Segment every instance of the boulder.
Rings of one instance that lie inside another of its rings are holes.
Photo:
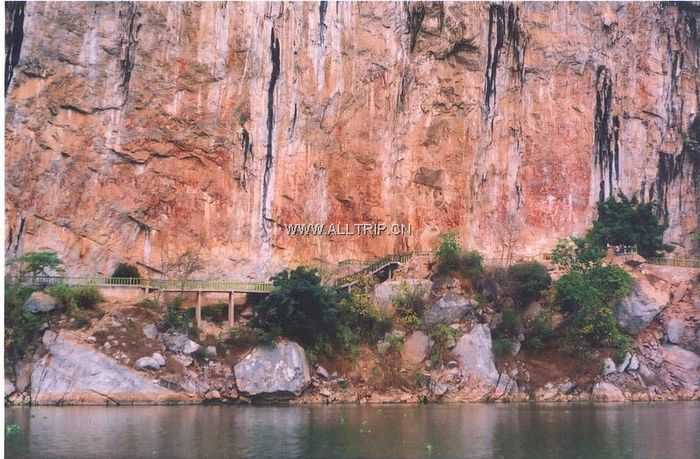
[[[158,337],[158,331],[155,325],[153,324],[148,324],[143,327],[143,332],[146,337],[150,339],[154,339]]]
[[[621,402],[626,400],[624,394],[619,388],[612,384],[607,382],[600,382],[595,384],[592,390],[591,396],[594,401],[607,402]]]
[[[320,377],[324,379],[328,379],[331,377],[330,376],[327,370],[323,367],[319,365],[316,368],[316,374]]]
[[[669,376],[669,382],[673,380],[673,383],[681,386],[686,389],[695,390],[700,388],[700,357],[699,355],[675,345],[663,345],[661,352],[663,359],[663,365]]]
[[[401,353],[401,358],[403,363],[408,366],[417,366],[425,360],[428,354],[431,344],[431,340],[426,334],[421,331],[416,331],[409,335],[404,342]]]
[[[449,324],[461,320],[476,304],[474,301],[456,293],[450,292],[444,295],[424,312],[424,323],[429,326],[440,323]]]
[[[474,326],[472,330],[460,338],[453,352],[460,363],[465,374],[476,378],[484,383],[491,385],[496,385],[500,376],[495,366],[490,331],[487,325],[479,324]]]
[[[617,305],[615,309],[615,314],[618,322],[623,329],[632,334],[636,335],[652,321],[663,309],[668,304],[669,296],[668,291],[662,291],[653,287],[647,279],[641,279],[635,283],[632,292]]]
[[[206,358],[212,359],[217,357],[217,350],[215,346],[211,345],[205,347],[204,354]]]
[[[234,370],[238,391],[245,396],[260,397],[287,398],[300,395],[311,381],[309,366],[303,348],[295,342],[289,341],[280,341],[271,346],[258,346],[244,358],[234,366]]]
[[[632,356],[628,351],[620,365],[617,366],[617,372],[622,373],[626,371],[630,364],[632,357]]]
[[[393,313],[393,298],[402,291],[400,290],[406,286],[412,289],[422,289],[425,301],[428,301],[432,287],[432,281],[425,279],[405,279],[403,280],[385,281],[375,286],[374,293],[374,297],[375,303],[380,310],[386,313]]]
[[[67,332],[55,333],[48,331],[43,335],[43,342],[48,352],[39,360],[34,365],[31,377],[31,393],[32,403],[41,405],[52,404],[98,404],[163,403],[190,400],[186,396],[164,388],[154,383],[151,379],[119,363],[110,357],[81,342],[79,337]]]
[[[638,358],[636,355],[632,355],[629,364],[626,369],[627,373],[628,372],[638,371],[640,367],[640,363]]]
[[[166,364],[166,360],[162,354],[156,352],[152,354],[152,358],[157,362],[159,366],[163,366]]]
[[[198,351],[200,347],[197,343],[189,339],[186,335],[179,333],[163,334],[163,341],[167,349],[173,352],[182,353],[188,355]]]
[[[7,397],[13,394],[16,390],[16,386],[7,378],[5,378],[5,397]]]
[[[676,344],[680,344],[684,334],[686,326],[685,321],[675,318],[668,320],[665,324],[665,330],[667,339],[669,343]]]
[[[147,369],[158,370],[161,366],[157,360],[149,356],[145,356],[137,359],[134,366],[140,370]]]
[[[30,296],[26,301],[23,307],[27,311],[34,313],[43,312],[49,312],[55,309],[58,305],[57,300],[50,295],[46,293],[42,292],[33,292]]]

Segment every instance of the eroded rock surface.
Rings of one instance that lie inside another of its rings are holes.
[[[465,375],[474,377],[476,380],[489,385],[496,385],[499,380],[499,375],[494,362],[494,356],[492,350],[491,332],[486,324],[480,324],[474,326],[470,332],[464,335],[459,339],[453,352],[458,359]]]

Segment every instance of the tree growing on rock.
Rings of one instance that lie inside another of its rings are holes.
[[[20,257],[10,260],[8,264],[17,268],[20,277],[31,276],[32,280],[36,280],[36,277],[48,275],[53,272],[63,272],[63,263],[55,252],[51,251],[40,251],[38,252],[30,252]]]

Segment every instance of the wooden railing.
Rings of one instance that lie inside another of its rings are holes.
[[[677,267],[696,268],[700,268],[700,258],[694,257],[655,257],[647,259],[647,263],[651,264]]]

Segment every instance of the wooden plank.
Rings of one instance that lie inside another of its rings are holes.
[[[228,301],[229,299],[228,310],[228,323],[230,327],[234,326],[235,322],[235,304],[234,293],[232,290],[230,293],[229,291],[229,296]]]

